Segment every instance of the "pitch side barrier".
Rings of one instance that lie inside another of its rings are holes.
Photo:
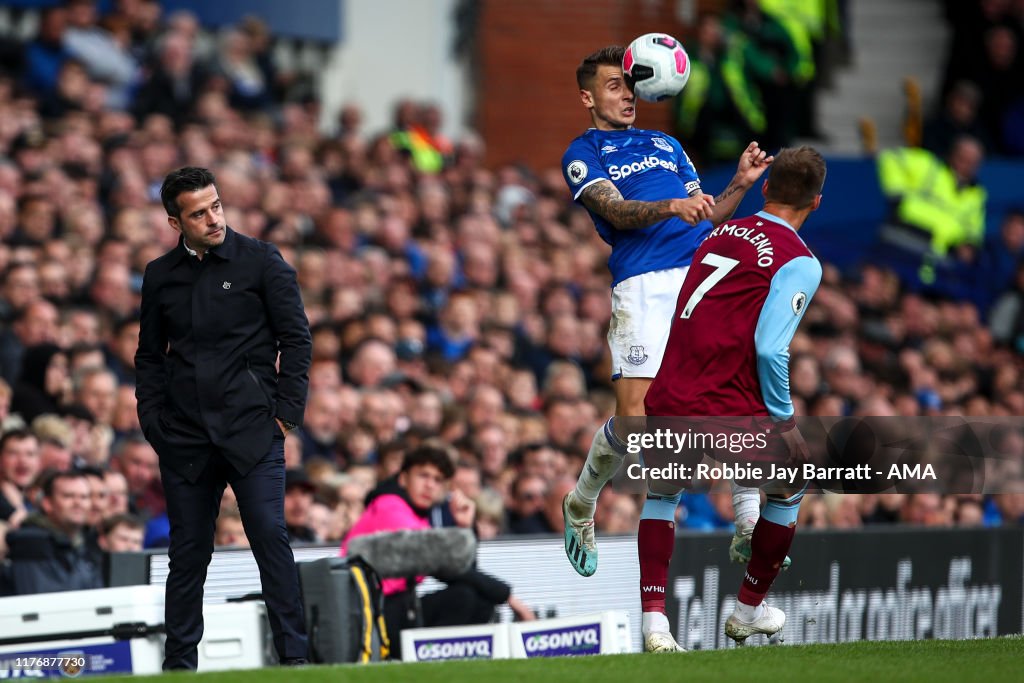
[[[990,637],[1024,632],[1024,528],[929,529],[894,525],[845,531],[798,530],[791,553],[793,566],[778,577],[770,598],[787,612],[786,643]],[[516,537],[479,543],[479,568],[510,583],[517,595],[543,617],[564,617],[619,610],[627,612],[633,629],[632,651],[640,651],[639,575],[635,536],[600,537],[601,564],[597,574],[584,580],[566,562],[560,537]],[[678,536],[667,588],[668,612],[675,631],[687,649],[708,649],[732,646],[721,634],[744,569],[728,561],[729,533],[685,532]],[[205,598],[211,604],[260,591],[258,570],[249,550],[217,551],[209,568]],[[167,574],[167,555],[156,553],[137,557],[130,571],[115,573],[121,583],[164,584]],[[297,561],[336,556],[337,546],[296,548]],[[442,585],[429,578],[419,589],[426,593]],[[505,607],[498,609],[502,621],[512,621],[511,612]]]
[[[895,526],[846,531],[812,531],[799,529],[790,553],[794,565],[778,577],[767,599],[786,612],[785,642],[789,644],[846,642],[861,640],[899,640],[983,638],[1019,633],[1024,629],[1022,605],[1024,566],[1024,532],[1021,528],[977,529],[924,529],[915,527]],[[731,612],[744,567],[727,562],[728,536],[687,534],[678,538],[667,587],[668,614],[686,649],[715,649],[735,646],[723,633],[724,622]]]

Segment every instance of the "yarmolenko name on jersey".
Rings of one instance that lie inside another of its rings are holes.
[[[609,175],[612,180],[619,180],[629,176],[634,173],[660,167],[670,171],[674,173],[678,173],[678,167],[673,161],[661,158],[655,155],[650,155],[639,161],[621,165],[613,165],[608,167],[608,171]]]
[[[755,232],[753,227],[742,227],[732,224],[723,224],[716,228],[708,235],[708,239],[725,235],[730,235],[748,241],[756,248],[758,257],[757,265],[761,267],[769,267],[773,264],[774,251],[770,238],[763,232]]]

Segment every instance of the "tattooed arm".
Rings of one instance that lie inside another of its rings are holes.
[[[604,218],[618,230],[632,230],[646,227],[676,215],[687,223],[694,224],[711,216],[710,197],[700,196],[683,199],[675,198],[652,202],[635,200],[625,200],[613,183],[607,180],[600,180],[587,187],[580,196],[580,200],[588,209]]]
[[[731,218],[734,214],[749,187],[744,185],[734,177],[724,191],[715,197],[715,202],[710,219],[713,225],[717,226]]]

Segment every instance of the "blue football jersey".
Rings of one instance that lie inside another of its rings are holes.
[[[659,131],[636,129],[609,131],[591,129],[571,142],[562,159],[563,174],[576,202],[586,187],[600,180],[610,180],[626,200],[657,201],[674,198],[683,198],[701,192],[700,180],[693,165],[677,140]],[[608,264],[615,284],[639,274],[689,265],[694,252],[714,226],[706,220],[692,226],[675,216],[641,229],[618,230],[602,217],[590,212],[598,234],[613,248]]]

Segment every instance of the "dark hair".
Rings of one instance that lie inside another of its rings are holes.
[[[36,439],[38,443],[38,438],[32,432],[27,429],[18,428],[7,431],[0,438],[0,454],[4,451],[9,441],[16,440],[23,440],[29,438]]]
[[[400,473],[406,472],[417,466],[426,465],[435,466],[441,473],[445,480],[451,479],[454,474],[454,467],[452,459],[446,450],[433,446],[421,446],[406,454],[403,459]]]
[[[124,525],[136,530],[142,530],[146,527],[141,519],[135,515],[128,513],[120,513],[104,518],[100,524],[100,534],[105,536],[119,526]]]
[[[215,184],[215,175],[206,168],[186,166],[170,172],[165,178],[160,191],[161,201],[168,215],[175,218],[180,218],[180,208],[177,202],[178,197],[181,193],[198,191]]]
[[[130,326],[140,324],[140,320],[139,317],[133,315],[129,315],[121,318],[114,323],[112,331],[114,337],[119,336],[124,330]]]
[[[77,471],[87,478],[92,477],[101,479],[101,480],[105,478],[104,470],[94,466],[84,466],[77,468]]]
[[[599,66],[604,65],[615,66],[621,68],[625,51],[625,47],[613,45],[605,47],[585,57],[576,70],[576,80],[580,89],[589,89],[592,85],[592,81],[596,74]]]
[[[826,164],[820,153],[807,145],[795,148],[785,148],[775,155],[775,159],[771,166],[765,197],[767,201],[781,204],[800,209],[807,208],[822,191],[826,173]]]
[[[80,342],[71,346],[71,348],[66,351],[70,361],[71,359],[81,355],[97,352],[103,352],[103,346],[98,343],[90,343]]]
[[[55,485],[57,481],[66,480],[76,480],[80,479],[85,480],[88,476],[76,468],[68,471],[48,470],[41,474],[38,480],[41,491],[44,498],[51,498],[54,494]]]

